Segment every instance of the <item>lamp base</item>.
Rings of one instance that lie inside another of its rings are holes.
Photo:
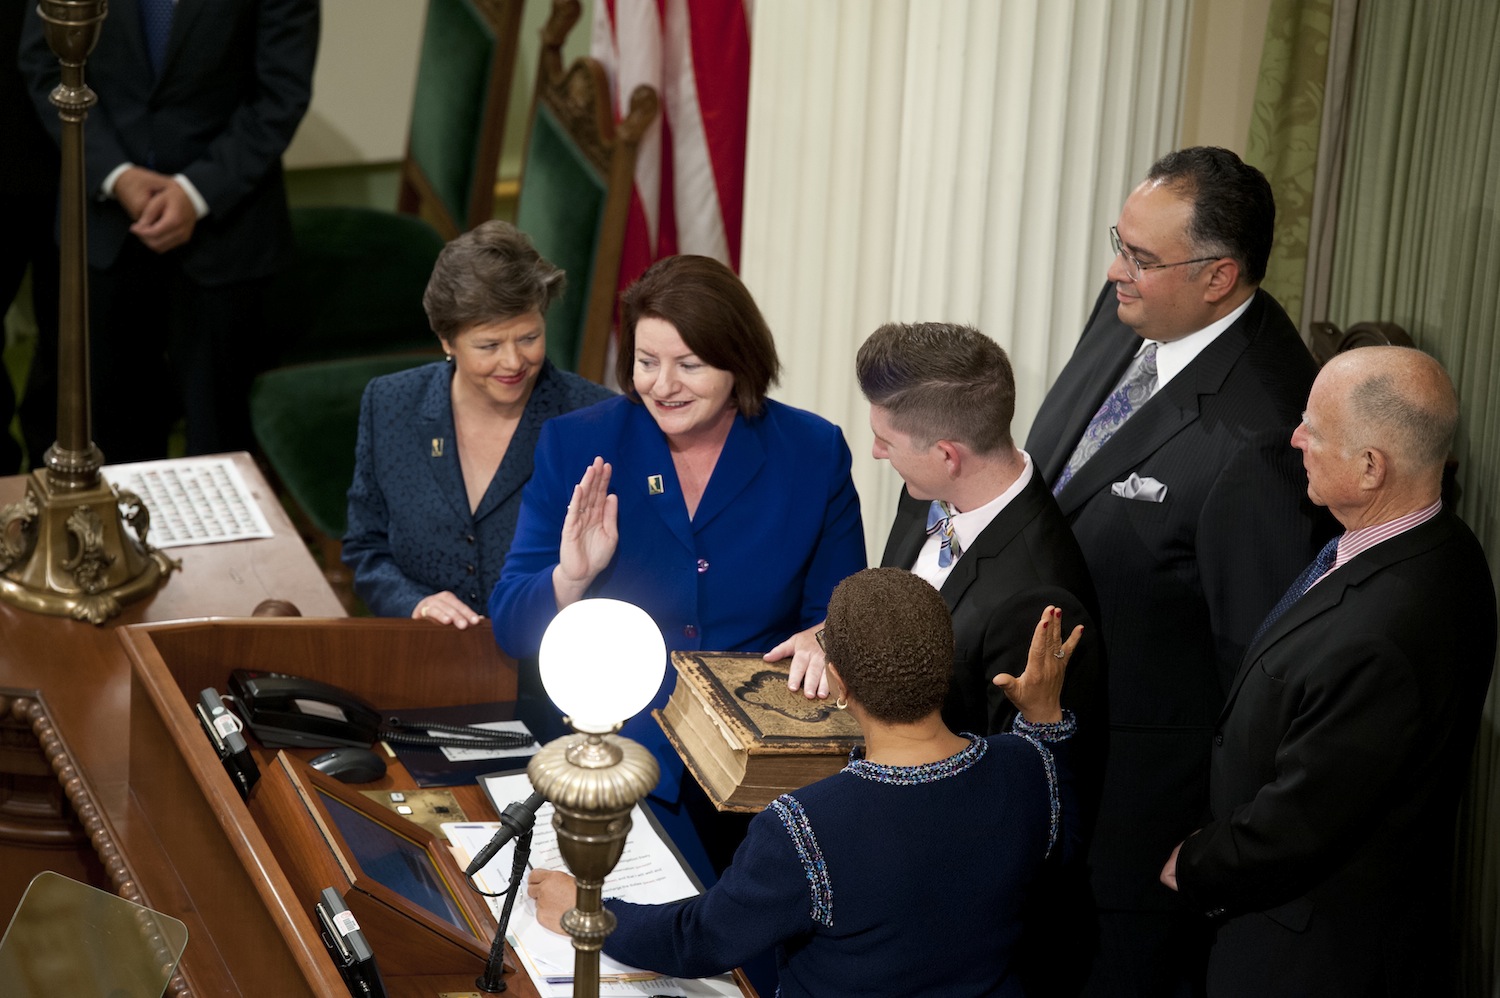
[[[127,491],[117,491],[99,476],[88,486],[54,488],[49,471],[33,471],[23,501],[0,508],[0,600],[33,612],[67,617],[100,625],[120,612],[122,604],[150,595],[179,563],[146,542],[150,516],[140,498]]]

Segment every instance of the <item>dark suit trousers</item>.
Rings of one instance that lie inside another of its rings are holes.
[[[131,237],[113,267],[90,270],[91,376],[93,387],[93,436],[110,464],[166,457],[168,437],[177,419],[184,418],[187,455],[249,449],[252,443],[248,412],[248,390],[253,377],[264,365],[263,302],[268,281],[259,279],[216,286],[200,286],[182,273],[173,253],[158,255]]]

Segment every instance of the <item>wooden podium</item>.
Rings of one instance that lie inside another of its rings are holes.
[[[336,996],[348,992],[322,945],[311,913],[314,900],[299,862],[286,867],[276,856],[288,849],[288,828],[304,818],[276,803],[272,816],[243,802],[206,737],[192,708],[202,688],[224,689],[231,669],[249,668],[290,673],[345,688],[386,712],[407,708],[514,700],[516,687],[515,665],[498,650],[488,627],[460,631],[411,620],[327,620],[255,618],[133,625],[119,631],[130,665],[129,785],[140,817],[160,851],[159,863],[131,859],[144,894],[160,907],[189,923],[190,940],[182,971],[194,995]],[[472,992],[489,942],[435,936],[424,946],[419,927],[412,945],[375,952],[391,996]],[[484,816],[488,809],[477,786],[454,788],[470,817]],[[366,789],[412,786],[394,762],[390,773]],[[508,993],[528,997],[536,993],[523,973],[507,976]],[[274,753],[257,750],[263,773],[271,773]],[[264,777],[251,796],[257,804],[269,787]]]

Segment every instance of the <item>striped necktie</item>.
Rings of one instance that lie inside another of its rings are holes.
[[[1083,464],[1087,462],[1137,409],[1151,398],[1157,387],[1157,369],[1156,356],[1158,344],[1151,342],[1135,357],[1118,387],[1108,396],[1090,421],[1052,490],[1055,496],[1060,492]]]
[[[926,529],[927,536],[937,533],[941,536],[938,558],[939,567],[948,568],[963,552],[962,545],[953,530],[951,520],[954,514],[952,508],[943,500],[934,500],[930,506]]]
[[[1260,625],[1249,645],[1254,646],[1272,625],[1325,574],[1333,567],[1337,554],[1339,537],[1335,537],[1321,550],[1313,561],[1292,584]]]

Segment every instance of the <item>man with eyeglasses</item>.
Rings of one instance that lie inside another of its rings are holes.
[[[1229,150],[1196,146],[1166,155],[1129,196],[1110,235],[1116,253],[1082,338],[1037,414],[1026,445],[1080,543],[1096,586],[1109,668],[1109,753],[1090,861],[1101,943],[1086,995],[1201,995],[1211,924],[1157,881],[1165,856],[1200,823],[1207,804],[1209,757],[1216,718],[1255,628],[1333,529],[1305,497],[1300,455],[1286,443],[1317,372],[1312,358],[1280,304],[1260,288],[1273,239],[1275,200],[1264,176]]]

